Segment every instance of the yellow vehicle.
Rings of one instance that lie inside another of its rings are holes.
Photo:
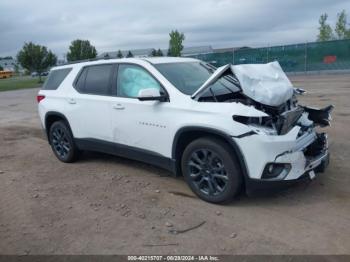
[[[7,78],[9,78],[13,76],[13,72],[11,71],[0,71],[0,79]]]

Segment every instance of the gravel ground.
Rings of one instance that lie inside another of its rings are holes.
[[[204,202],[195,197],[181,178],[172,178],[167,171],[131,160],[95,153],[85,153],[79,162],[72,164],[64,164],[56,160],[42,132],[36,109],[35,97],[37,89],[0,92],[0,254],[7,254],[350,254],[350,180],[349,141],[350,117],[350,75],[324,76],[293,77],[294,85],[304,87],[309,93],[301,99],[306,103],[317,106],[334,104],[333,125],[328,130],[330,138],[331,163],[326,172],[313,181],[301,184],[287,190],[267,196],[247,197],[243,195],[228,205],[215,205]],[[170,234],[171,229],[183,230],[200,224],[198,228],[179,234]]]

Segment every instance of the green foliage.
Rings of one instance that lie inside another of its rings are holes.
[[[117,58],[123,58],[123,54],[122,54],[121,50],[118,50],[117,54]]]
[[[19,68],[18,64],[15,64],[14,67],[15,73],[19,73]]]
[[[151,55],[152,57],[156,57],[157,55],[157,50],[153,49],[152,48]]]
[[[347,28],[347,15],[345,10],[342,10],[337,16],[337,20],[335,30],[336,35],[337,39],[346,39],[350,38],[350,29]]]
[[[131,51],[128,51],[127,55],[125,56],[128,58],[134,57]]]
[[[0,60],[11,60],[14,58],[11,56],[8,56],[4,57],[0,57]]]
[[[158,49],[156,53],[157,53],[157,56],[163,56],[163,51],[162,53],[161,49]]]
[[[44,46],[37,45],[30,42],[29,43],[25,43],[21,51],[17,55],[17,59],[22,66],[24,68],[31,72],[38,72],[39,76],[39,82],[41,82],[41,73],[45,71],[50,67],[55,65],[57,61],[57,57],[49,50]]]
[[[75,61],[80,60],[91,59],[96,58],[97,54],[97,52],[94,46],[92,46],[88,40],[82,40],[78,39],[73,41],[72,41],[67,54],[67,60],[70,61]]]
[[[185,37],[183,33],[180,33],[176,30],[172,30],[170,34],[169,33],[170,38],[169,43],[168,55],[176,57],[181,56],[181,51],[183,50],[183,46],[182,44],[185,39]]]
[[[0,64],[0,71],[3,71],[4,69]]]
[[[160,49],[160,47],[158,50],[154,49],[152,49],[151,56],[156,57],[163,56],[163,53]]]
[[[325,13],[320,16],[319,21],[320,26],[319,27],[319,33],[317,37],[317,41],[328,41],[333,39],[333,31],[330,25],[328,24],[327,23],[328,16],[327,13]]]

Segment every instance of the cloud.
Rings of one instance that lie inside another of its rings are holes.
[[[25,42],[30,41],[44,45],[55,52],[60,58],[66,53],[70,42],[75,39],[89,39],[96,47],[98,52],[111,51],[121,49],[148,48],[166,48],[168,44],[169,32],[174,29],[184,32],[186,37],[185,46],[211,45],[215,47],[247,46],[260,46],[301,42],[314,40],[317,34],[318,20],[321,13],[327,12],[330,16],[330,22],[334,23],[336,13],[344,9],[350,11],[350,2],[346,0],[322,0],[314,1],[292,0],[287,1],[273,0],[179,0],[175,1],[149,0],[114,0],[86,0],[38,1],[13,0],[0,2],[0,56],[9,55],[15,55]]]

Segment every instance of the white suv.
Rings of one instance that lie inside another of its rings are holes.
[[[329,126],[331,106],[321,109],[317,109],[299,105],[295,96],[304,90],[294,88],[277,62],[259,65],[226,65],[217,69],[197,59],[164,57],[138,59],[134,58],[91,61],[55,67],[51,70],[48,78],[37,96],[40,118],[53,151],[57,158],[64,162],[73,162],[84,149],[109,153],[145,162],[170,170],[176,175],[183,175],[193,192],[204,200],[216,203],[229,200],[244,187],[248,193],[265,186],[287,184],[305,177],[313,178],[317,170],[322,171],[328,163],[328,146],[326,133],[316,133],[315,126]]]

